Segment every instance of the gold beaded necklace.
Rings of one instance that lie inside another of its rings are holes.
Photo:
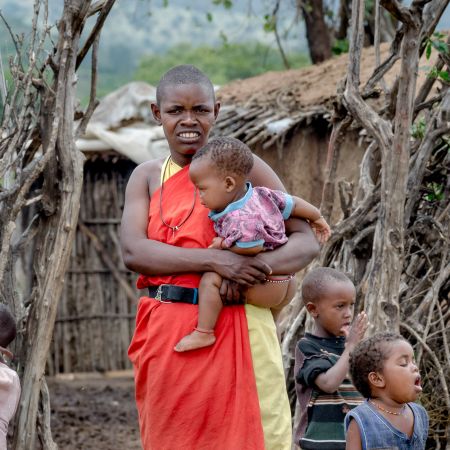
[[[406,409],[406,404],[404,404],[401,408],[399,412],[396,412],[390,411],[378,405],[378,404],[371,400],[368,401],[373,404],[376,408],[384,412],[394,415],[399,416],[404,414]]]
[[[164,219],[163,214],[162,205],[163,191],[166,172],[167,168],[172,160],[171,155],[165,165],[163,173],[161,188],[159,203],[159,207],[160,217],[161,221],[164,225],[172,230],[172,236],[174,237],[176,231],[178,231],[181,227],[189,218],[193,212],[195,206],[197,191],[196,187],[194,185],[194,191],[193,202],[190,210],[186,217],[181,221],[178,225],[174,226],[169,225]]]

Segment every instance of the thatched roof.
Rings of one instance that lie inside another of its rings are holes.
[[[144,82],[131,82],[104,97],[96,109],[87,127],[85,135],[77,141],[77,147],[88,156],[93,153],[114,151],[134,161],[136,164],[168,154],[168,146],[162,128],[155,123],[151,114],[150,103],[155,100],[156,88]]]
[[[307,126],[313,121],[319,118],[329,121],[333,110],[333,102],[336,98],[338,86],[345,78],[349,62],[347,53],[320,64],[298,69],[276,72],[270,72],[251,78],[235,81],[219,89],[217,96],[222,105],[221,112],[215,128],[215,134],[221,134],[239,138],[251,146],[262,144],[264,148],[270,147],[273,143],[281,141],[287,134],[299,126]],[[375,49],[371,47],[363,50],[361,62],[361,86],[367,82],[375,67]],[[399,61],[384,78],[390,86],[399,72]],[[381,47],[381,62],[389,56],[389,45],[384,43]],[[425,70],[420,70],[419,75],[419,85],[425,78]],[[431,65],[429,61],[424,61],[420,66]]]

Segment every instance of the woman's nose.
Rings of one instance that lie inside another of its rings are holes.
[[[185,111],[182,117],[182,121],[183,123],[192,124],[196,122],[196,117],[194,112],[192,111]]]

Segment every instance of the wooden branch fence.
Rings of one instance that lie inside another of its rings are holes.
[[[84,180],[78,225],[69,265],[58,310],[51,349],[47,363],[47,374],[56,375],[60,373],[104,371],[129,369],[131,365],[128,360],[127,349],[132,337],[137,301],[139,297],[139,291],[134,287],[136,276],[125,268],[122,262],[118,236],[127,180],[135,165],[127,159],[108,153],[97,154],[86,161],[84,169]]]

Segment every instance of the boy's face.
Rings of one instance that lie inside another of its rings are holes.
[[[355,300],[356,294],[354,285],[350,282],[342,282],[334,281],[328,283],[321,298],[314,303],[310,302],[306,306],[308,310],[315,320],[315,334],[321,337],[343,336],[347,337],[350,329],[353,317]]]
[[[206,86],[198,84],[167,85],[162,92],[160,105],[152,104],[152,111],[156,120],[161,123],[174,161],[178,164],[183,166],[189,163],[196,151],[207,143],[208,137],[219,111],[219,103],[215,103],[211,90]]]
[[[210,210],[221,211],[232,201],[232,198],[229,180],[230,177],[226,177],[216,169],[208,156],[205,156],[193,161],[189,169],[189,174],[192,181],[198,189],[201,203]]]

